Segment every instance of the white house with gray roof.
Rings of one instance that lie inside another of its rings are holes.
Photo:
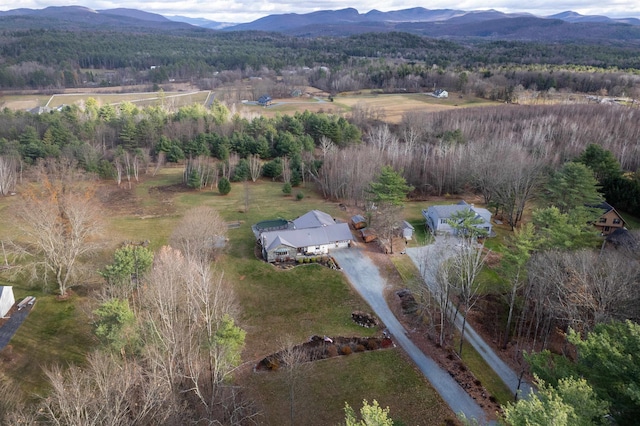
[[[454,214],[463,211],[473,211],[480,223],[474,226],[487,230],[488,235],[492,235],[491,214],[487,209],[475,207],[473,204],[469,204],[463,201],[456,204],[431,206],[422,210],[422,214],[426,221],[426,224],[433,234],[441,235],[442,234],[454,234],[455,232],[450,224],[450,220]]]
[[[338,223],[329,215],[316,209],[292,221],[292,226],[284,229],[262,232],[259,236],[259,241],[261,246],[264,259],[269,262],[291,261],[298,257],[328,254],[330,249],[348,247],[352,239],[352,233],[347,223]]]

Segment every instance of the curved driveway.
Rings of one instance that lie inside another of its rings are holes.
[[[486,422],[485,414],[478,404],[467,394],[451,376],[431,359],[424,354],[405,334],[405,329],[399,322],[389,308],[384,297],[384,291],[386,284],[372,260],[356,247],[332,251],[332,255],[337,261],[353,286],[361,295],[370,306],[392,335],[394,340],[404,349],[443,399],[455,413],[463,413],[469,419],[474,418],[481,422]]]
[[[436,243],[425,246],[414,248],[408,248],[406,251],[416,266],[421,272],[423,278],[428,288],[434,294],[438,293],[434,281],[435,273],[434,269],[443,261],[455,254],[455,247],[456,240],[452,238],[451,239],[438,237]],[[477,333],[468,322],[465,328],[465,341],[471,344],[474,348],[508,387],[514,395],[520,390],[522,395],[528,395],[532,389],[531,385],[523,380],[521,381],[518,374],[505,363],[482,338]],[[462,328],[462,315],[455,315],[455,324],[459,330]],[[450,315],[453,316],[455,308],[451,307],[451,311]]]

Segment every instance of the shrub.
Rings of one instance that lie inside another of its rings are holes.
[[[231,186],[230,182],[227,178],[223,177],[219,180],[218,185],[218,189],[220,194],[223,195],[228,195],[231,190]]]
[[[290,183],[288,182],[283,185],[282,192],[287,195],[290,195],[292,191],[292,187]]]
[[[303,193],[302,192],[298,192],[296,195],[296,199],[299,201],[303,199],[305,197]]]
[[[335,357],[338,355],[338,351],[336,346],[335,345],[331,345],[327,347],[326,353],[328,357]]]
[[[376,339],[369,339],[367,343],[367,349],[370,350],[377,350],[379,347],[378,343]]]
[[[341,353],[344,355],[350,355],[352,352],[352,350],[350,346],[346,345],[341,348]]]
[[[275,371],[279,369],[279,360],[274,357],[269,357],[268,359],[267,357],[266,363],[265,363],[268,370],[273,371]]]
[[[366,349],[364,345],[360,344],[358,344],[357,346],[356,344],[355,352],[364,352]]]

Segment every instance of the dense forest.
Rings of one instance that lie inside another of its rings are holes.
[[[439,87],[476,92],[480,96],[510,101],[517,87],[545,91],[550,89],[589,92],[605,91],[613,96],[634,95],[637,77],[633,70],[640,69],[636,45],[547,44],[528,42],[497,41],[487,42],[459,42],[425,38],[405,33],[369,34],[330,38],[297,38],[274,33],[246,32],[217,33],[204,31],[136,34],[51,30],[3,30],[0,45],[3,62],[0,68],[0,88],[52,90],[73,87],[166,83],[170,81],[189,81],[206,90],[250,77],[299,74],[305,82],[330,92],[375,88],[393,91],[419,91]]]

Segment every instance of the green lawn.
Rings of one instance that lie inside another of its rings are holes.
[[[28,289],[14,284],[14,293],[17,301],[29,295],[36,296],[37,300],[30,313],[10,343],[10,354],[6,349],[2,352],[10,359],[7,363],[11,368],[1,368],[8,376],[21,385],[15,391],[23,391],[25,395],[42,394],[46,389],[45,377],[42,368],[54,364],[65,365],[83,363],[88,350],[95,346],[96,342],[92,334],[90,322],[84,310],[86,298],[75,296],[63,301],[57,300],[56,296],[48,294],[36,289]]]
[[[275,218],[293,219],[312,209],[319,209],[344,220],[349,219],[336,203],[326,202],[310,188],[299,188],[306,196],[300,201],[282,193],[282,184],[268,181],[233,183],[231,193],[225,197],[212,190],[195,191],[180,187],[182,168],[166,168],[154,177],[147,176],[130,190],[122,188],[116,191],[132,191],[116,194],[126,199],[116,208],[105,205],[107,248],[94,261],[104,264],[109,261],[116,246],[124,240],[136,241],[149,240],[151,248],[156,249],[167,243],[173,227],[187,208],[206,204],[217,209],[226,220],[241,223],[238,229],[230,229],[228,247],[216,266],[223,269],[227,280],[233,283],[239,303],[239,325],[248,332],[243,357],[246,368],[241,370],[239,383],[247,386],[265,413],[264,424],[283,424],[277,419],[288,419],[288,399],[278,374],[254,374],[248,369],[262,358],[280,349],[284,338],[289,337],[295,342],[304,342],[312,335],[347,336],[367,336],[377,333],[376,329],[361,328],[351,321],[350,315],[353,310],[371,311],[340,272],[314,265],[305,265],[289,270],[279,270],[257,258],[254,252],[255,240],[249,226],[259,221]],[[441,424],[444,418],[455,418],[432,388],[396,349],[337,358],[311,365],[305,375],[305,387],[300,387],[300,411],[307,413],[303,424],[335,424],[344,417],[343,408],[345,400],[358,409],[365,398],[391,406],[392,415],[406,424]],[[60,301],[49,293],[31,289],[26,281],[13,282],[17,299],[31,293],[39,298],[36,306],[12,341],[11,368],[2,367],[26,394],[45,393],[47,387],[42,368],[55,363],[65,365],[84,362],[87,353],[96,348],[97,343],[91,332],[90,302],[83,287],[75,288],[75,294],[70,300]],[[12,226],[0,217],[0,232],[8,231]],[[6,209],[11,200],[0,200],[0,211]],[[249,210],[244,210],[248,190]]]
[[[396,425],[432,425],[455,424],[445,422],[456,418],[418,371],[409,364],[400,349],[389,349],[380,351],[359,353],[330,359],[303,366],[303,377],[294,384],[294,424],[305,425],[337,425],[344,421],[344,409],[345,402],[358,412],[364,398],[371,404],[374,399],[383,407],[390,407],[390,414]],[[272,425],[290,424],[290,407],[289,400],[290,382],[284,373],[278,372],[253,374],[248,378],[247,383],[250,393],[260,395],[261,424]]]

